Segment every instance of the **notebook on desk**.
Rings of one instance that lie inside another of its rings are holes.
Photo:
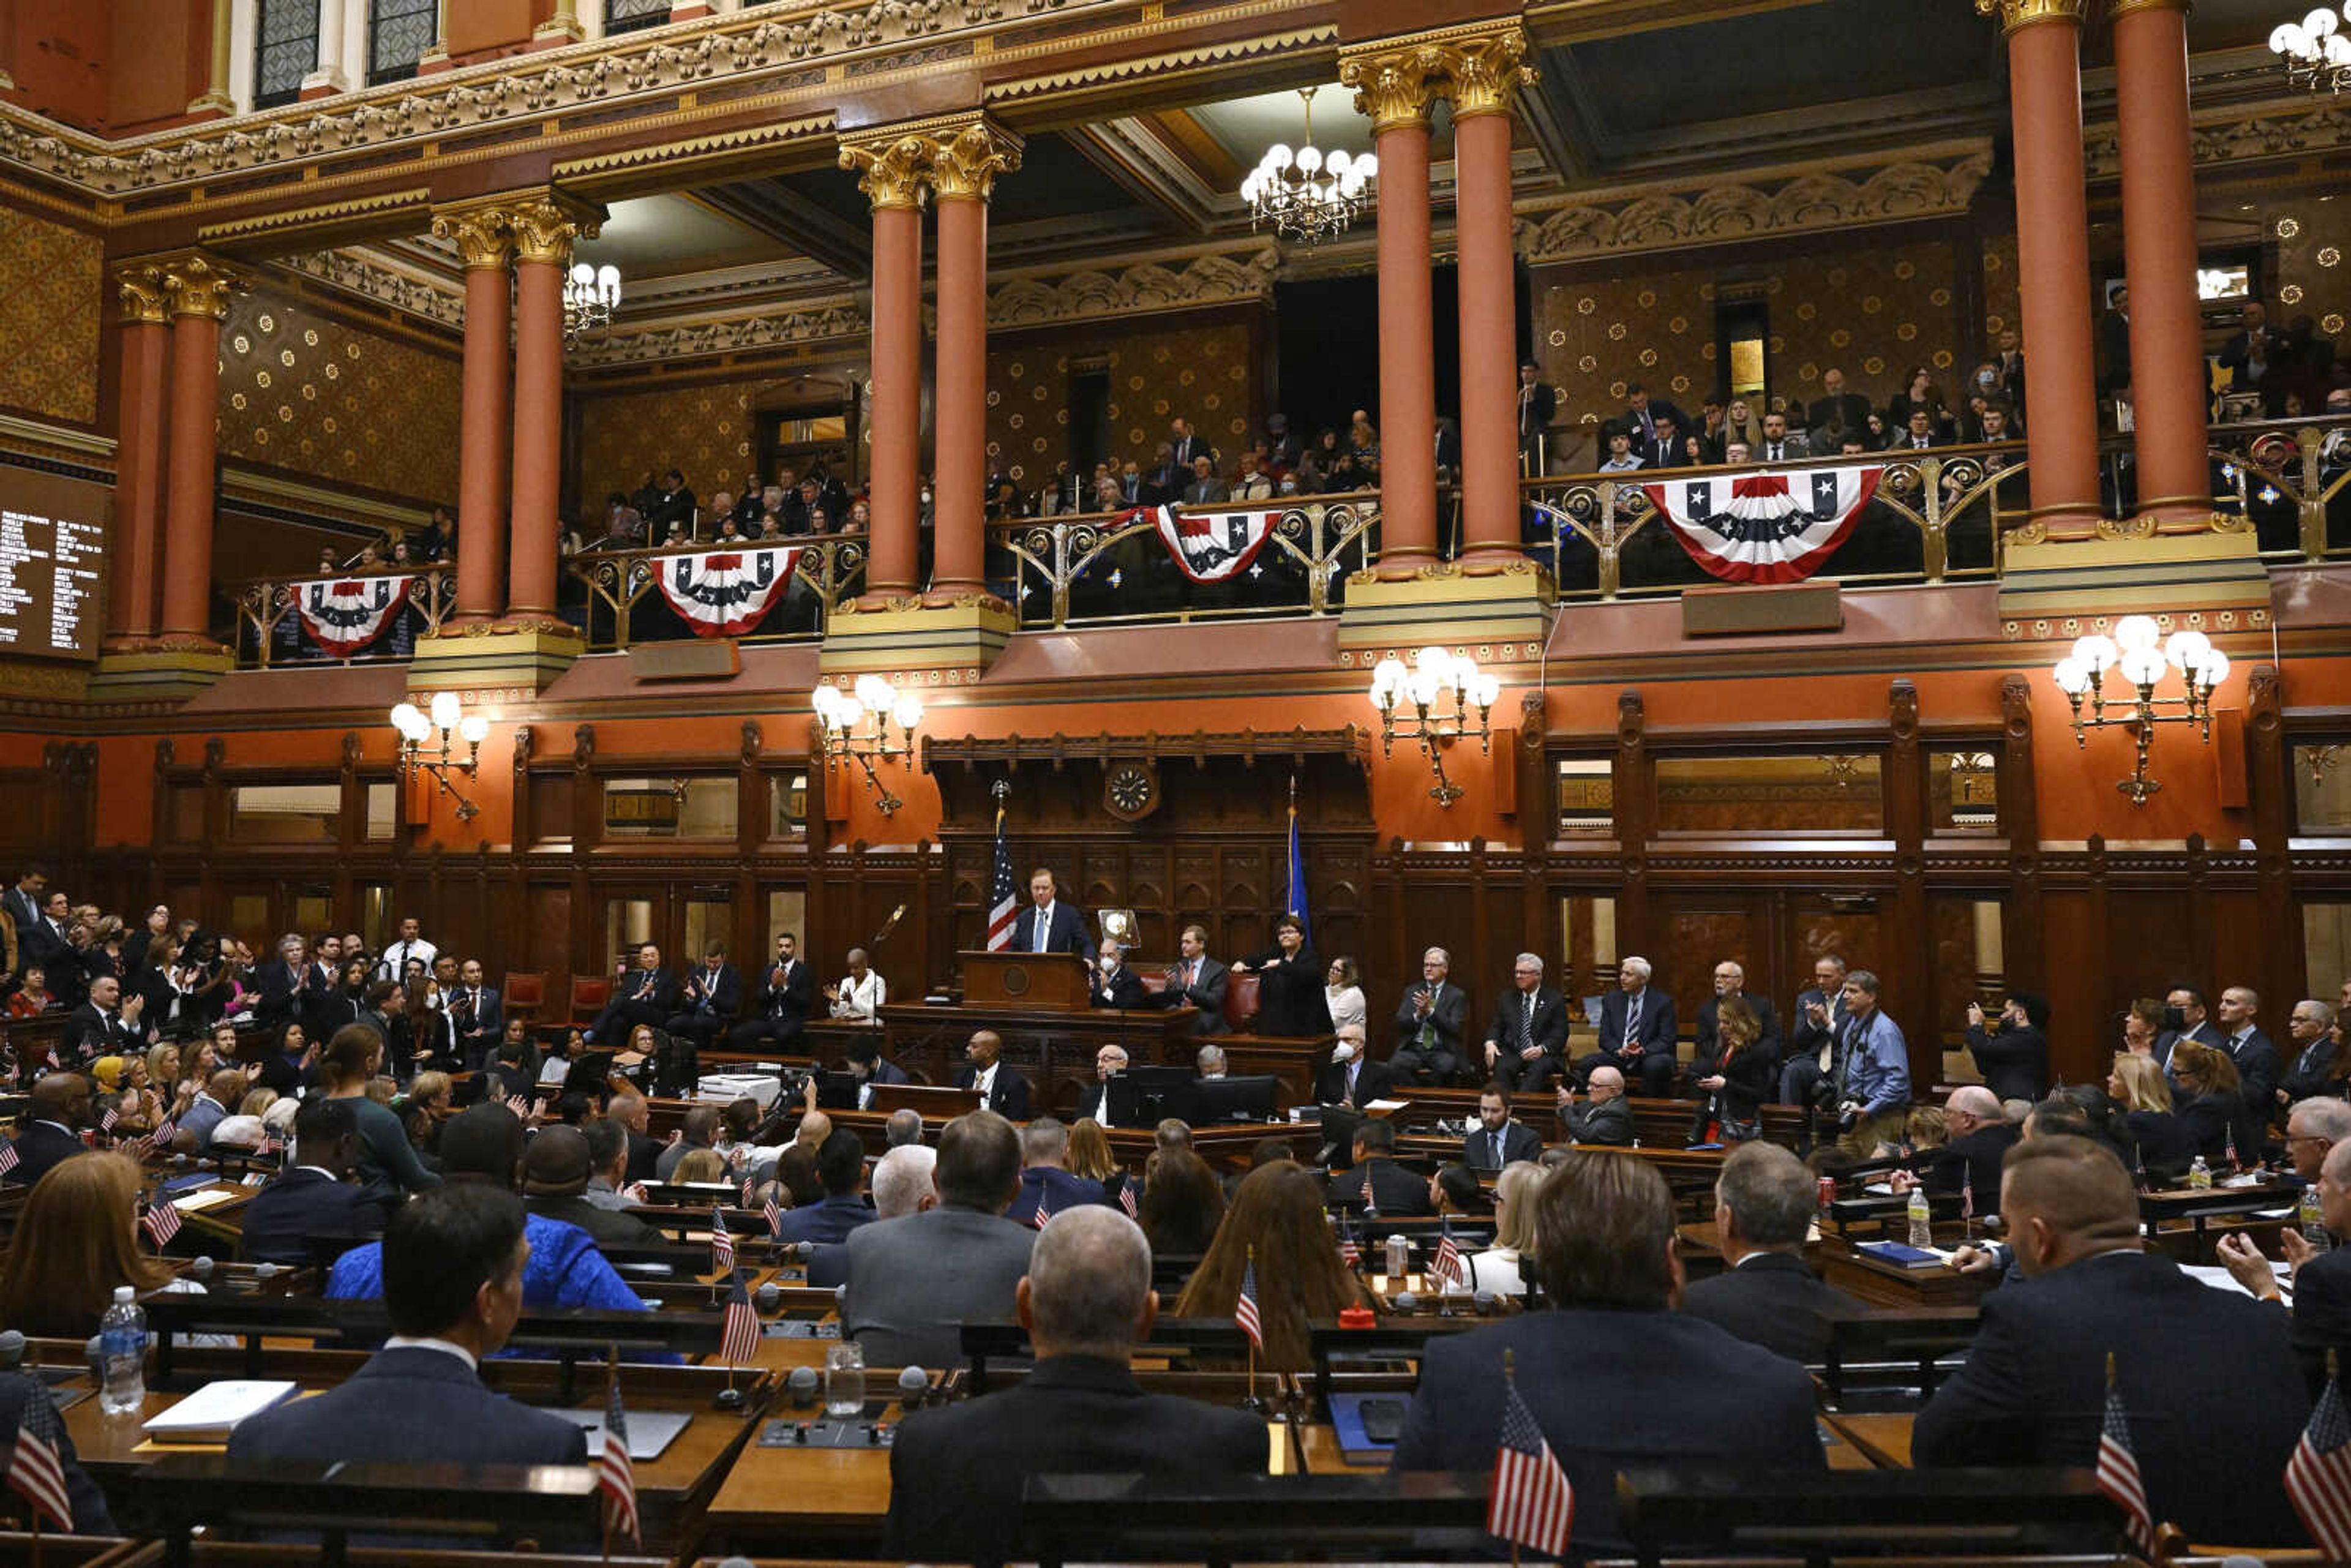
[[[692,1420],[691,1414],[632,1409],[626,1414],[631,1460],[640,1463],[656,1459]],[[550,1413],[580,1426],[588,1435],[588,1448],[591,1454],[600,1449],[603,1425],[601,1408],[557,1409]]]

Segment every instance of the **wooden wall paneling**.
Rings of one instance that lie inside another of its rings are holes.
[[[589,873],[589,858],[601,839],[601,802],[591,770],[595,751],[595,730],[591,724],[575,726],[571,758],[571,825],[569,858],[573,879],[569,899],[571,972],[593,977],[610,972],[618,956],[602,951],[598,904]]]
[[[767,838],[770,813],[768,796],[770,779],[762,760],[764,747],[762,728],[756,718],[742,720],[737,764],[737,832],[733,876],[733,912],[729,959],[746,977],[773,956],[766,935],[765,913],[755,866],[760,847]]]
[[[1616,923],[1618,956],[1650,946],[1647,904],[1646,852],[1655,821],[1654,768],[1646,745],[1644,707],[1638,689],[1627,688],[1619,694],[1616,747],[1611,769],[1616,835],[1621,850],[1621,887],[1617,894]]]
[[[2051,1042],[2053,1076],[2068,1082],[2103,1082],[2113,1051],[2108,1037],[2099,1027],[2100,1015],[2111,1009],[2110,992],[2131,989],[2108,980],[2110,960],[2104,918],[2106,898],[2102,879],[2047,892],[2043,903],[2048,935],[2044,994],[2052,1008]]]
[[[2257,985],[2265,1000],[2265,1028],[2282,1041],[2292,1002],[2306,985],[2306,954],[2289,851],[2294,812],[2291,755],[2284,734],[2280,673],[2273,665],[2256,664],[2248,677],[2248,732],[2253,844],[2257,896],[2253,917],[2261,967],[2242,971],[2261,976]]]
[[[2251,986],[2261,999],[2258,1021],[2275,1041],[2285,1040],[2292,1006],[2303,998],[2307,978],[2301,970],[2283,971],[2273,964],[2262,889],[2250,886],[2217,890],[2210,894],[2213,939],[2210,954],[2213,1005],[2217,1007],[2220,991],[2232,986]],[[2290,898],[2285,901],[2284,915],[2293,919],[2295,912]],[[2322,996],[2331,1006],[2335,998]]]
[[[1842,957],[1849,968],[1867,969],[1879,974],[1881,985],[1887,985],[1883,969],[1886,947],[1884,923],[1876,904],[1838,907],[1819,894],[1803,894],[1791,900],[1799,989],[1809,983],[1810,969],[1821,956],[1833,954]],[[1909,1030],[1910,998],[1899,1004],[1890,996],[1884,998],[1888,1010]]]
[[[1887,986],[1886,1005],[1903,1007],[1912,1021],[1906,1026],[1914,1090],[1923,1097],[1926,1088],[1940,1081],[1942,1025],[1933,983],[1935,935],[1929,915],[1924,854],[1927,812],[1926,761],[1920,742],[1918,695],[1913,681],[1899,677],[1890,684],[1888,697],[1889,737],[1887,756],[1880,772],[1885,793],[1885,817],[1895,851],[1894,928],[1896,935],[1890,974],[1880,976]]]
[[[214,908],[216,885],[213,872],[216,848],[228,842],[229,804],[222,776],[225,755],[225,740],[215,735],[205,739],[201,777],[204,801],[204,852],[199,863],[199,907],[207,914]]]
[[[2003,965],[2011,983],[2047,996],[2052,976],[2046,958],[2046,925],[2043,902],[2030,684],[2022,673],[2011,673],[2001,679],[2001,695],[2002,741],[1997,790],[2000,815],[2009,840],[2009,884],[2003,905]]]
[[[1725,959],[1739,959],[1750,971],[1761,967],[1749,956],[1756,952],[1768,915],[1768,900],[1761,895],[1678,891],[1660,894],[1652,901],[1652,915],[1664,936],[1654,952],[1644,952],[1654,967],[1653,983],[1673,998],[1678,1030],[1686,1039],[1694,1034],[1699,1009],[1712,994],[1713,966]]]

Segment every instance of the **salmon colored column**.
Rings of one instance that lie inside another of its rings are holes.
[[[841,148],[841,167],[862,170],[861,188],[870,198],[872,214],[871,332],[871,534],[862,606],[876,609],[914,593],[918,559],[918,492],[921,356],[921,204],[935,140],[909,132]]]
[[[237,282],[205,256],[191,256],[171,264],[164,272],[172,324],[165,578],[162,595],[162,633],[167,645],[209,649],[220,645],[211,633],[211,580],[215,514],[216,412],[220,323]]]
[[[995,175],[1019,168],[1021,143],[1008,133],[979,120],[939,140],[930,159],[930,184],[936,209],[936,404],[933,476],[935,501],[935,566],[931,599],[941,603],[985,591],[985,530],[987,212]]]
[[[1510,183],[1510,104],[1519,83],[1532,77],[1520,64],[1526,47],[1525,34],[1517,28],[1447,47],[1452,78],[1457,182],[1456,209],[1462,421],[1463,567],[1472,573],[1495,571],[1521,560],[1516,402],[1515,259]]]
[[[115,508],[117,565],[106,642],[108,649],[124,652],[150,642],[158,632],[164,489],[166,378],[170,350],[168,292],[162,267],[136,264],[115,275],[123,317],[120,331],[121,392]]]
[[[2084,537],[2093,532],[2101,516],[2079,58],[2082,0],[1979,0],[1980,12],[2001,6],[2009,52],[2019,245],[2022,333],[2031,380],[2027,444],[2032,519],[2056,536]]]
[[[1376,235],[1378,277],[1379,426],[1382,433],[1380,576],[1406,579],[1437,557],[1436,415],[1430,216],[1427,56],[1409,47],[1342,59],[1341,81],[1357,89],[1356,110],[1373,116],[1378,165]]]
[[[507,505],[509,468],[512,304],[509,269],[515,249],[509,214],[500,209],[479,208],[435,215],[434,235],[456,240],[465,269],[465,314],[464,333],[455,623],[479,623],[495,620],[505,607],[504,579],[508,532]]]
[[[2167,525],[2210,528],[2212,512],[2207,432],[2210,401],[2197,281],[2197,216],[2190,134],[2186,0],[2115,0],[2109,7],[2115,53],[2126,276],[2130,285],[2130,336],[2139,517]]]
[[[572,209],[551,200],[533,200],[515,206],[512,218],[516,249],[516,280],[510,557],[507,620],[521,627],[560,627],[557,608],[558,527],[560,487],[563,331],[562,290],[574,241],[585,226]],[[466,520],[460,515],[461,542]]]

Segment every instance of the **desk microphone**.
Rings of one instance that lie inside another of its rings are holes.
[[[208,1281],[213,1274],[215,1267],[214,1260],[208,1255],[202,1255],[193,1260],[189,1268],[190,1275],[199,1281]]]
[[[902,902],[892,913],[867,946],[878,946],[893,934],[906,912],[908,906]]]
[[[773,1312],[780,1302],[780,1289],[773,1281],[760,1284],[755,1292],[755,1300],[758,1309],[764,1313]]]
[[[792,1369],[788,1379],[788,1391],[790,1403],[794,1408],[808,1408],[815,1406],[820,1385],[820,1375],[814,1367],[802,1366]]]
[[[26,1344],[26,1336],[19,1331],[11,1329],[0,1333],[0,1368],[14,1369],[21,1364]]]
[[[900,1372],[897,1381],[902,1407],[907,1409],[918,1409],[926,1400],[930,1388],[930,1380],[925,1369],[917,1365],[908,1365]]]

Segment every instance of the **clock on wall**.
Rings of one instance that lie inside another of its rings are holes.
[[[1108,765],[1104,777],[1104,806],[1109,812],[1122,821],[1134,822],[1151,814],[1161,803],[1160,785],[1155,764],[1145,761],[1116,761]]]

